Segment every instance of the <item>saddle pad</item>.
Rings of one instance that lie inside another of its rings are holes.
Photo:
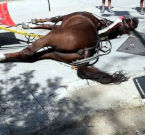
[[[132,54],[145,56],[145,35],[141,35],[141,34],[137,36],[133,35],[130,36],[117,50],[118,52],[122,52]]]
[[[145,98],[145,76],[140,76],[142,77],[138,77],[133,79],[134,83],[142,98]]]

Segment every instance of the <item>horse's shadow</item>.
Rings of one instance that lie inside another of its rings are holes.
[[[1,47],[5,45],[19,44],[18,40],[16,40],[15,34],[10,32],[6,32],[4,33],[0,33],[0,47]]]
[[[11,49],[16,49],[20,47],[24,47],[27,45],[23,44],[21,43],[25,43],[29,44],[33,42],[29,41],[28,41],[16,38],[15,34],[10,32],[3,32],[5,33],[0,33],[0,50]]]

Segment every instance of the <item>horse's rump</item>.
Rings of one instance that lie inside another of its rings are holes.
[[[61,28],[61,27],[56,29],[52,31],[48,34],[47,38],[50,38],[51,41],[48,44],[49,47],[51,43],[54,47],[58,52],[59,50],[64,51],[68,51],[68,52],[76,50],[93,46],[95,46],[97,39],[97,33],[95,28],[90,24],[86,22],[87,23],[80,23],[65,27]]]

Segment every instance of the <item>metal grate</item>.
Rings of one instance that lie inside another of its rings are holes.
[[[128,38],[117,50],[117,51],[127,53],[139,55],[145,56],[145,35],[140,35],[142,34],[138,35],[133,36],[133,35]]]

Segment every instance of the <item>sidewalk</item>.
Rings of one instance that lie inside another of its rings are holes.
[[[111,85],[103,85],[92,81],[82,80],[78,78],[75,70],[71,69],[71,67],[62,63],[50,60],[44,60],[33,63],[23,63],[17,62],[11,63],[0,63],[0,135],[17,135],[40,134],[47,129],[46,135],[56,135],[63,130],[68,129],[63,135],[70,135],[71,131],[71,128],[78,131],[75,135],[83,134],[89,135],[86,130],[77,129],[76,118],[81,124],[81,120],[87,117],[92,116],[98,117],[100,115],[96,115],[96,111],[100,112],[110,110],[134,108],[144,106],[144,103],[134,83],[133,79],[137,77],[145,76],[145,57],[143,56],[117,52],[116,51],[128,37],[128,35],[124,35],[111,41],[113,46],[112,51],[109,55],[103,56],[95,66],[107,72],[112,73],[119,70],[125,71],[130,78],[128,81],[117,85],[109,84]],[[44,18],[66,14],[77,11],[88,11],[100,16],[100,10],[96,7],[101,5],[101,1],[91,0],[93,1],[75,0],[51,0],[51,12],[49,12],[48,7],[47,0],[20,0],[16,1],[8,2],[9,11],[15,23],[27,22],[33,18]],[[118,0],[112,2],[113,10],[115,11],[115,15],[111,15],[106,11],[103,17],[114,21],[119,15],[128,15],[138,17],[140,22],[137,31],[144,33],[145,29],[144,25],[145,23],[145,16],[141,16],[136,9],[139,7],[139,0]],[[22,49],[25,45],[24,43],[2,44],[2,46],[8,45],[6,49],[0,49],[0,52],[10,52]],[[37,30],[35,31],[39,33],[47,33],[47,31]],[[23,37],[19,35],[13,35],[23,40]],[[82,123],[80,128],[84,127]],[[2,30],[1,33],[6,34]],[[99,135],[103,135],[100,132]]]

